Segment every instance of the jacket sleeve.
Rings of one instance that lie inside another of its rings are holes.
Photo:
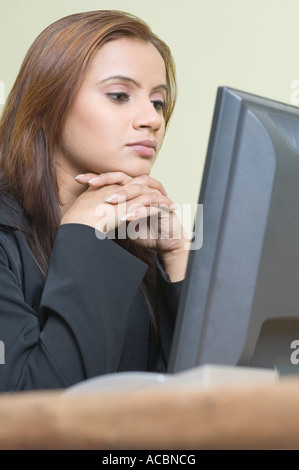
[[[175,326],[181,293],[184,281],[171,282],[167,273],[166,273],[160,260],[158,258],[157,263],[157,277],[158,291],[157,312],[161,341],[161,346],[165,360],[166,368],[168,363],[172,345],[172,342]]]
[[[77,224],[66,224],[59,228],[53,249],[48,272],[43,291],[39,312],[34,311],[24,300],[22,291],[10,267],[4,247],[0,251],[0,297],[1,301],[0,324],[0,338],[5,346],[5,364],[0,364],[0,390],[11,390],[64,388],[87,378],[114,371],[129,318],[129,313],[140,284],[148,266],[107,238],[100,240],[96,238],[94,230],[88,226]]]
[[[158,256],[156,259],[156,270],[157,288],[155,305],[156,303],[156,315],[158,326],[158,332],[159,346],[157,349],[156,333],[152,331],[149,351],[148,366],[149,370],[163,373],[167,372],[168,364],[172,346],[172,343],[180,297],[183,283],[185,281],[171,282],[167,273],[164,269],[163,264]]]

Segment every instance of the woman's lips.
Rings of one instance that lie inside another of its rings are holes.
[[[127,146],[135,151],[140,155],[146,157],[151,157],[155,155],[155,151],[158,144],[154,141],[146,140],[145,141],[141,141],[128,144],[127,145]]]

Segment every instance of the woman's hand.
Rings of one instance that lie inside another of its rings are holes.
[[[122,172],[113,172],[99,175],[90,174],[80,175],[75,178],[77,182],[85,185],[88,184],[88,189],[81,194],[62,217],[61,224],[70,223],[81,223],[86,224],[106,233],[135,218],[139,219],[150,216],[152,212],[157,212],[157,207],[162,206],[168,208],[174,204],[172,200],[167,197],[166,192],[161,183],[154,179],[146,175],[133,178]],[[147,238],[143,232],[141,238]],[[156,206],[153,210],[152,205]]]
[[[179,280],[184,277],[188,256],[188,240],[177,216],[174,212],[178,207],[167,195],[163,185],[155,179],[147,175],[143,175],[133,178],[121,172],[112,172],[100,175],[90,174],[80,175],[75,179],[79,183],[89,185],[88,189],[79,197],[64,216],[61,223],[84,223],[92,226],[99,231],[98,235],[112,231],[118,227],[118,237],[129,238],[135,243],[144,248],[157,250],[172,281]]]

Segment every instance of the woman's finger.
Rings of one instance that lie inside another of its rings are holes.
[[[75,177],[76,182],[88,184],[92,187],[97,188],[108,185],[112,184],[116,184],[123,185],[129,182],[133,178],[128,175],[122,172],[110,172],[106,173],[96,174],[92,173],[88,173],[81,175]]]
[[[161,182],[160,182],[154,178],[148,175],[145,174],[131,179],[128,183],[128,185],[135,184],[139,184],[150,187],[151,188],[156,189],[166,196],[167,196],[167,193],[164,187]]]
[[[165,208],[170,211],[175,211],[178,207],[178,205],[174,203],[174,201],[157,191],[142,192],[138,193],[134,192],[134,194],[130,193],[127,190],[126,195],[122,195],[118,193],[113,193],[104,200],[112,205],[117,205],[122,206],[122,211],[124,206],[126,206],[125,210],[131,212],[131,208],[133,205],[147,208],[152,207]]]
[[[99,176],[95,173],[84,173],[86,174],[81,174],[77,175],[74,179],[79,183],[84,184],[88,184],[89,180],[90,180]]]
[[[137,200],[138,203],[143,204],[147,206],[151,204],[165,204],[169,206],[174,204],[174,201],[167,196],[162,193],[157,189],[146,186],[139,184],[132,184],[134,183],[126,185],[124,188],[121,188],[116,192],[111,193],[106,199],[106,202],[113,204],[129,201],[131,204],[133,200]]]
[[[128,175],[123,172],[109,172],[107,173],[97,174],[93,173],[89,173],[77,175],[75,179],[78,183],[85,184],[89,184],[89,186],[96,188],[112,184],[117,184],[121,186],[126,185],[132,185],[136,184],[146,186],[150,188],[155,189],[162,193],[163,195],[167,196],[167,192],[161,182],[152,177],[148,175],[141,175],[134,178]]]

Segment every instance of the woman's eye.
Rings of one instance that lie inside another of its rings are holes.
[[[121,92],[115,92],[113,93],[107,93],[107,97],[108,96],[114,101],[120,103],[127,102],[129,99],[129,95],[127,93]]]
[[[156,111],[161,112],[165,111],[166,107],[166,103],[164,101],[158,100],[153,100],[152,103],[153,105],[156,110]]]

